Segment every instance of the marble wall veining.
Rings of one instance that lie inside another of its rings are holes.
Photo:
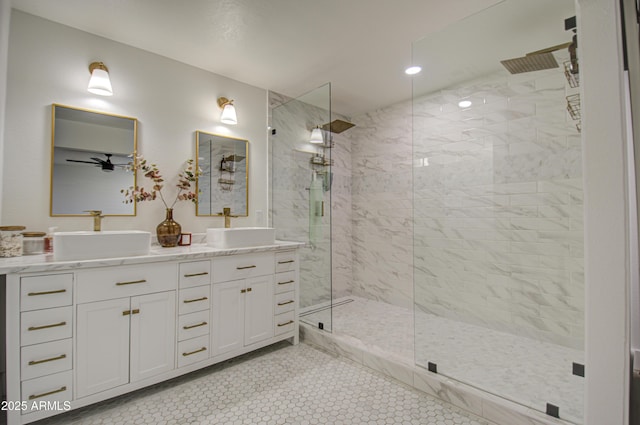
[[[575,348],[582,348],[584,327],[584,284],[581,137],[566,109],[566,96],[572,93],[560,69],[517,75],[502,72],[352,118],[357,127],[334,137],[335,146],[331,151],[333,179],[330,218],[322,221],[323,241],[332,238],[332,244],[316,244],[303,251],[302,307],[317,304],[350,294],[407,308],[416,307],[428,313]],[[310,128],[323,117],[308,104],[292,100],[279,106],[272,123],[278,134],[271,138],[271,148],[282,143],[286,148],[278,155],[272,155],[273,221],[283,239],[306,241],[309,235],[308,190],[311,178],[309,155],[303,152]],[[332,268],[332,294],[322,280],[328,267]],[[472,100],[472,107],[460,108],[457,103],[462,98]]]
[[[353,266],[352,294],[410,308],[414,304],[425,312],[580,349],[583,343],[584,298],[581,139],[574,122],[567,113],[565,96],[572,93],[560,69],[517,75],[509,75],[504,71],[428,95],[353,118],[357,126],[349,135],[352,148]],[[474,103],[463,110],[457,104],[462,97]]]
[[[412,169],[411,102],[404,102],[354,118],[355,126],[347,136],[351,145],[352,179],[353,274],[352,294],[408,308],[413,308],[412,198]]]
[[[332,135],[334,149],[323,149],[309,143],[310,129],[336,118],[347,118],[331,115],[329,110],[295,99],[290,99],[276,93],[270,93],[271,128],[276,132],[270,136],[272,197],[271,222],[277,230],[277,239],[292,240],[308,243],[301,250],[300,304],[302,308],[329,302],[339,294],[346,293],[351,280],[351,243],[350,146],[344,142],[344,135]],[[329,167],[315,166],[310,163],[312,152],[323,153],[335,163],[330,168],[332,175],[331,191],[325,190],[320,181],[313,182],[313,170],[328,171]],[[325,203],[324,217],[319,206],[309,204],[312,195]],[[319,214],[310,215],[312,208]]]
[[[426,312],[575,348],[583,347],[584,318],[583,228],[581,138],[574,121],[566,111],[566,97],[571,91],[561,69],[514,75],[502,72],[418,99],[414,101],[414,209],[416,306]],[[462,97],[473,102],[471,107],[462,109],[456,104]]]

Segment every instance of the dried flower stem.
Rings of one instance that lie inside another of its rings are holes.
[[[199,195],[191,190],[191,183],[195,182],[202,173],[200,169],[196,169],[193,159],[187,160],[185,168],[178,174],[178,192],[170,207],[162,192],[164,180],[156,164],[150,164],[141,155],[137,155],[134,162],[128,165],[129,169],[135,171],[142,170],[143,176],[154,182],[151,191],[147,191],[144,187],[138,185],[121,190],[125,197],[124,203],[129,203],[155,200],[159,197],[166,208],[173,208],[178,201],[187,200],[196,203]]]

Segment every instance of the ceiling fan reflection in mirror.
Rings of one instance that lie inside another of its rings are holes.
[[[101,171],[108,172],[114,171],[115,167],[126,168],[129,164],[113,164],[111,161],[112,154],[105,153],[106,160],[94,157],[90,157],[91,161],[87,161],[70,159],[66,159],[66,161],[71,162],[92,164],[98,167],[101,167]]]

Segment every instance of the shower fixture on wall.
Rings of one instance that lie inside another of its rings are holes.
[[[528,53],[523,57],[514,58],[500,61],[511,74],[516,74],[549,69],[558,68],[559,66],[552,52],[570,47],[573,43],[569,42],[539,50],[534,52]]]
[[[573,34],[572,41],[532,52],[528,53],[523,57],[514,58],[501,61],[501,64],[512,74],[516,74],[549,69],[558,68],[559,66],[552,52],[568,48],[570,60],[567,68],[571,74],[578,74],[577,44],[576,25],[576,21],[575,16],[565,20],[565,30],[573,30]]]
[[[328,131],[335,134],[339,134],[355,126],[355,124],[343,120],[337,119],[329,123],[324,124],[322,127],[323,130]]]

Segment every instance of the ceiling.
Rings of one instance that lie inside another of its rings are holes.
[[[332,105],[334,111],[347,116],[353,116],[411,98],[411,78],[402,72],[411,62],[412,42],[486,8],[503,0],[220,0],[54,0],[12,0],[12,6],[19,10],[192,65],[252,85],[296,97],[328,82],[332,84]]]

